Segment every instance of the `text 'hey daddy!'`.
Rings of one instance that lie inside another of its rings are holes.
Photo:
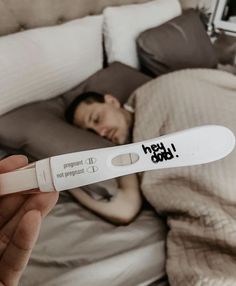
[[[172,160],[175,156],[178,157],[180,157],[176,154],[177,155],[173,155],[176,153],[176,149],[173,143],[172,142],[171,147],[166,148],[164,144],[161,142],[156,144],[152,144],[149,146],[145,146],[143,143],[142,146],[143,150],[145,154],[152,154],[151,159],[153,163],[158,163],[163,161]]]

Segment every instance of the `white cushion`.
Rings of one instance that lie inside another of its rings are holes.
[[[0,115],[15,108],[30,102],[52,98],[72,88],[84,80],[97,71],[102,68],[103,62],[102,39],[102,31],[103,15],[91,16],[76,20],[70,22],[62,25],[35,29],[6,36],[0,38]]]
[[[155,0],[147,3],[128,5],[117,7],[109,7],[104,10],[104,26],[105,46],[108,59],[108,62],[111,63],[115,61],[119,61],[135,68],[139,68],[136,46],[136,39],[140,33],[147,29],[160,25],[169,20],[181,14],[181,6],[178,0]]]

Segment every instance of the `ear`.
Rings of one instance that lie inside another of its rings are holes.
[[[117,108],[120,108],[121,105],[118,99],[112,95],[108,94],[107,93],[104,97],[106,103],[110,104]]]

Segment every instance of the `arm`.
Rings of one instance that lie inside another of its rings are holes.
[[[113,223],[118,224],[127,224],[131,222],[136,216],[140,210],[142,202],[141,195],[139,189],[138,180],[137,175],[133,174],[118,178],[119,190],[117,195],[112,201],[108,202],[97,201],[92,198],[80,189],[78,188],[71,190],[70,189],[70,193],[82,204],[99,215]]]

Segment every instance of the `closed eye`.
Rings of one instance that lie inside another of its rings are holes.
[[[97,115],[93,118],[93,123],[96,124],[98,124],[100,121],[100,117],[101,116]]]

